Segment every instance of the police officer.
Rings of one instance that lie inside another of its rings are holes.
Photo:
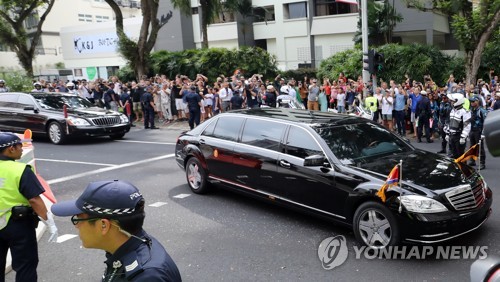
[[[16,274],[16,281],[37,281],[38,253],[37,249],[36,228],[38,224],[38,215],[49,228],[50,235],[49,242],[57,242],[57,229],[51,213],[47,211],[46,207],[40,195],[45,191],[29,165],[14,161],[21,158],[23,150],[22,146],[23,140],[13,133],[0,133],[0,262],[0,281],[5,281],[5,270],[7,252],[10,247],[12,259],[12,267]]]
[[[429,120],[432,114],[430,105],[430,101],[427,96],[427,92],[423,89],[420,93],[422,98],[418,101],[416,107],[415,116],[418,117],[417,135],[418,139],[418,143],[422,142],[423,128],[425,128],[425,134],[428,143],[432,143],[434,141],[430,137],[430,122]]]
[[[470,123],[470,113],[466,111],[463,107],[465,99],[463,95],[455,93],[453,94],[448,94],[448,98],[452,101],[453,108],[450,112],[450,117],[449,128],[445,130],[447,131],[446,141],[450,142],[450,148],[453,158],[457,158],[463,155],[465,148],[466,144],[466,140],[469,134],[471,126]]]
[[[73,94],[74,94],[78,95],[79,93],[75,86],[76,85],[72,82],[68,82],[66,85],[67,89],[68,89],[68,93]]]
[[[368,92],[368,97],[365,98],[365,102],[364,104],[366,109],[369,109],[373,115],[373,121],[377,122],[378,121],[378,117],[375,113],[378,109],[378,102],[377,98],[373,96],[373,92]]]
[[[198,126],[200,122],[200,115],[201,117],[200,107],[202,106],[201,101],[201,97],[200,95],[196,93],[196,86],[192,85],[191,87],[190,85],[190,90],[185,92],[183,99],[187,105],[187,106],[189,113],[189,118],[188,122],[191,129],[193,129],[195,123],[197,127]]]
[[[175,263],[160,243],[153,237],[143,230],[145,200],[136,187],[130,183],[123,181],[115,180],[113,181],[99,181],[90,183],[80,197],[75,200],[57,203],[52,206],[52,212],[58,216],[72,216],[71,220],[77,229],[83,246],[87,248],[101,249],[106,251],[106,269],[101,281],[181,281],[180,273]]]
[[[5,87],[5,81],[2,79],[0,79],[0,93],[7,92],[11,91],[10,90],[6,85]]]
[[[471,147],[478,143],[482,138],[484,123],[488,112],[480,104],[481,102],[479,97],[476,95],[469,97],[470,105],[470,111],[471,117],[470,122],[471,126],[471,130],[469,134],[470,145]],[[485,169],[485,156],[484,143],[481,143],[480,148],[480,170]],[[475,167],[476,162],[472,159],[470,159],[468,164]]]
[[[445,154],[447,153],[447,149],[446,148],[448,143],[446,140],[446,135],[445,128],[449,128],[450,114],[452,107],[446,94],[442,94],[441,97],[441,102],[439,106],[438,113],[438,127],[442,142],[441,145],[441,150],[436,153],[440,153]]]
[[[35,82],[33,85],[34,87],[35,88],[30,91],[32,92],[44,92],[44,91],[40,82]]]
[[[146,89],[146,92],[142,95],[141,100],[141,105],[143,110],[144,122],[144,128],[147,129],[159,129],[159,128],[155,126],[154,115],[154,109],[155,107],[153,97],[151,91],[152,93],[153,87],[149,85]]]

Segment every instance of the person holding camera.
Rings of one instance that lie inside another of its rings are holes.
[[[0,135],[0,258],[2,270],[5,270],[7,252],[10,248],[12,259],[12,267],[16,274],[16,281],[37,281],[38,252],[37,247],[36,228],[40,218],[48,227],[50,234],[49,242],[57,242],[58,231],[51,213],[47,211],[45,204],[40,196],[45,190],[30,166],[26,164],[14,161],[21,158],[23,151],[23,143],[29,140],[21,140],[16,134],[3,132]],[[5,271],[0,271],[0,281],[5,281]]]

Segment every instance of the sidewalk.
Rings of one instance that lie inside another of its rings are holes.
[[[170,122],[169,124],[165,124],[162,122],[158,121],[158,119],[155,119],[155,126],[160,128],[160,130],[164,129],[175,130],[190,130],[189,126],[188,121],[180,121]],[[141,129],[145,129],[142,121],[137,121],[139,122],[134,122],[135,128]]]

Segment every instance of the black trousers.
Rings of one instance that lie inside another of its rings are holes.
[[[144,123],[144,127],[147,128],[153,127],[155,126],[154,121],[154,109],[151,107],[146,107],[148,108],[143,108]]]
[[[201,113],[199,108],[195,109],[189,109],[189,120],[188,122],[191,130],[192,129],[194,128],[194,124],[196,124],[196,126],[198,126],[200,122],[200,119]]]
[[[481,138],[481,131],[479,130],[475,130],[477,131],[471,131],[469,135],[470,143],[470,145],[471,147],[479,142]],[[480,164],[485,164],[486,157],[484,147],[484,142],[482,142],[480,148]]]
[[[400,111],[393,111],[395,112],[395,116],[397,127],[398,133],[401,135],[405,136],[406,132],[405,118],[405,114],[404,110]]]
[[[452,154],[452,158],[456,158],[455,159],[459,157],[463,154],[465,150],[466,144],[460,144],[460,138],[461,138],[460,134],[456,134],[458,135],[450,135],[449,139],[450,145],[450,149]]]
[[[421,140],[421,138],[423,134],[423,127],[425,130],[425,134],[427,141],[430,141],[430,126],[429,117],[424,116],[420,116],[418,120],[417,134],[418,140]]]
[[[35,228],[35,224],[33,220],[28,219],[13,221],[15,220],[10,219],[6,227],[0,230],[0,265],[1,269],[0,274],[0,281],[5,281],[5,271],[7,251],[10,247],[12,259],[12,267],[16,274],[16,282],[26,282],[37,281],[37,274],[36,269],[39,261]]]
[[[444,130],[444,125],[439,125],[439,131],[441,139],[441,149],[445,151],[448,149],[446,147],[448,143],[446,140],[446,135],[447,135],[445,131]],[[451,152],[451,147],[450,150]]]

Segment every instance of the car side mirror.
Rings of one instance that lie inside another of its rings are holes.
[[[307,157],[304,160],[304,165],[305,167],[318,166],[328,166],[329,164],[325,157],[322,155],[315,155]]]

